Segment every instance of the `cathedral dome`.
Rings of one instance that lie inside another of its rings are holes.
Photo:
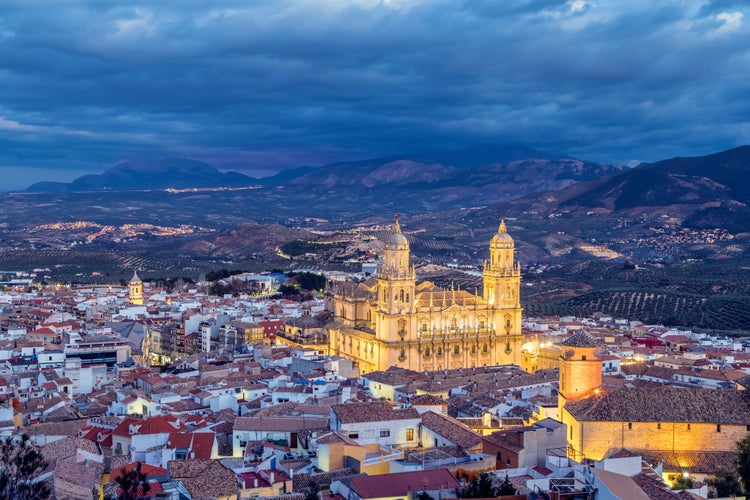
[[[498,231],[493,237],[490,244],[491,248],[513,248],[514,244],[514,240],[507,232],[505,224],[503,219],[500,224]]]
[[[400,225],[397,217],[394,226],[394,232],[390,237],[387,245],[389,249],[394,250],[409,250],[409,244],[407,238],[403,234],[401,230]]]

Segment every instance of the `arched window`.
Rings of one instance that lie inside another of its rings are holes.
[[[442,356],[443,352],[442,347],[438,347],[437,350],[437,354],[438,356]]]
[[[401,290],[399,296],[399,300],[402,302],[404,302],[404,290]]]
[[[398,333],[403,336],[406,332],[406,320],[402,319],[401,319],[397,321],[398,327]]]
[[[454,355],[458,355],[460,350],[459,345],[455,345],[454,348]]]
[[[489,352],[488,351],[488,346],[485,342],[485,344],[483,344],[482,352],[485,353]]]

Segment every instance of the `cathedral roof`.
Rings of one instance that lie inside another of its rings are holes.
[[[445,290],[436,287],[428,291],[424,291],[417,294],[417,307],[431,307],[446,308],[456,304],[460,306],[472,306],[481,304],[484,301],[479,297],[464,290]]]
[[[626,422],[669,422],[731,424],[750,425],[750,395],[745,391],[687,388],[664,388],[643,387],[617,389],[576,402],[567,403],[565,407],[578,421]]]

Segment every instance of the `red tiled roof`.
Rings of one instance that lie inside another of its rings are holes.
[[[147,476],[154,476],[167,475],[167,470],[163,468],[145,463],[141,463],[141,472]],[[125,466],[113,469],[110,475],[109,482],[113,482],[122,475],[135,469],[138,463],[139,462],[131,462]]]
[[[449,490],[457,488],[461,485],[456,478],[446,469],[432,470],[386,474],[374,476],[366,476],[352,477],[351,482],[352,488],[362,499],[407,496],[411,491],[434,490]],[[445,496],[449,495],[448,491]]]

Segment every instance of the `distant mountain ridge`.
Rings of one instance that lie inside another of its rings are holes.
[[[288,169],[268,178],[257,179],[235,172],[223,173],[207,163],[182,158],[164,158],[159,160],[122,162],[98,175],[86,175],[68,183],[39,182],[28,188],[28,192],[126,191],[133,190],[201,187],[236,187],[252,185],[271,187],[285,186],[292,191],[302,190],[301,197],[313,193],[320,197],[342,189],[355,198],[360,194],[393,196],[404,190],[419,191],[421,196],[428,190],[440,190],[441,194],[456,199],[476,197],[476,190],[495,186],[498,198],[506,199],[538,191],[555,189],[610,173],[622,171],[621,167],[591,163],[546,153],[521,145],[498,144],[474,146],[456,151],[447,151],[334,163],[316,167],[303,167]],[[407,202],[411,195],[406,193]]]
[[[155,160],[121,162],[99,175],[90,174],[80,177],[69,183],[40,182],[28,187],[27,192],[62,192],[101,191],[105,190],[120,191],[154,189],[208,187],[240,187],[258,184],[258,180],[243,174],[235,172],[223,173],[214,167],[204,162],[180,158],[164,158]]]
[[[679,157],[639,166],[612,178],[602,179],[590,189],[566,201],[566,204],[577,204],[587,206],[601,206],[614,209],[631,208],[638,206],[655,206],[702,203],[709,201],[729,201],[733,200],[746,204],[750,203],[750,185],[747,181],[750,175],[750,146],[743,146],[729,150],[700,157]]]

